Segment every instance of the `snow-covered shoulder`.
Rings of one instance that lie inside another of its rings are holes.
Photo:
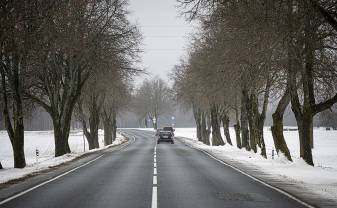
[[[69,138],[69,143],[72,153],[58,157],[54,157],[54,140],[52,131],[43,131],[25,132],[25,152],[27,164],[26,168],[22,169],[17,169],[13,168],[13,155],[9,141],[6,132],[0,132],[0,142],[5,145],[0,150],[0,159],[5,169],[0,170],[0,184],[13,180],[25,177],[36,172],[43,171],[48,169],[73,160],[84,155],[105,149],[110,147],[119,145],[125,142],[126,138],[117,133],[117,137],[110,146],[104,146],[103,136],[104,132],[100,129],[99,134],[99,138],[100,148],[92,150],[88,150],[88,146],[87,142],[83,137],[83,133],[80,131],[72,131]],[[39,150],[39,157],[36,156],[36,150]]]
[[[314,159],[316,166],[314,167],[308,165],[299,157],[298,132],[296,131],[286,131],[284,132],[286,140],[292,155],[294,162],[290,162],[282,155],[277,155],[275,151],[274,160],[272,156],[273,148],[273,142],[271,133],[269,128],[265,128],[264,134],[265,138],[266,146],[268,153],[268,159],[263,158],[259,153],[249,152],[243,149],[236,148],[234,128],[230,130],[233,146],[227,144],[223,146],[209,146],[197,141],[196,136],[195,128],[186,128],[182,129],[176,128],[175,135],[181,137],[185,143],[206,151],[221,160],[228,161],[235,161],[245,166],[250,167],[254,166],[263,172],[285,182],[299,185],[312,192],[329,198],[333,200],[337,200],[337,153],[334,149],[337,145],[337,131],[327,131],[324,129],[314,129],[315,141],[313,152]]]

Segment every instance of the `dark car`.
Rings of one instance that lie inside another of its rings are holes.
[[[165,131],[169,131],[173,133],[175,130],[174,131],[173,127],[163,127],[164,132]]]
[[[170,131],[173,135],[174,137],[174,133],[175,129],[172,127],[168,127],[170,126],[166,127],[163,127],[163,130],[166,131]]]
[[[174,144],[174,139],[173,141],[174,136],[172,132],[170,131],[165,131],[163,130],[159,132],[157,136],[158,136],[157,144],[159,144],[161,142],[171,142],[169,143]]]

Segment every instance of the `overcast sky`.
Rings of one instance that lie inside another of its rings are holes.
[[[130,0],[130,7],[131,14],[130,18],[133,22],[137,22],[143,35],[143,47],[144,52],[142,56],[143,65],[152,76],[156,76],[157,75],[167,80],[167,75],[172,69],[174,65],[178,63],[180,57],[183,55],[188,44],[188,37],[193,28],[190,23],[186,22],[184,18],[180,17],[178,10],[176,7],[176,0]],[[145,77],[137,79],[138,82]]]

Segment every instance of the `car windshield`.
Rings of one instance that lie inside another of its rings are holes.
[[[171,127],[164,127],[163,130],[168,131],[173,131],[173,128]]]

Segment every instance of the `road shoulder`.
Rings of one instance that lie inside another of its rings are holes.
[[[241,173],[246,174],[264,183],[268,186],[269,185],[278,189],[285,192],[285,194],[289,194],[302,201],[314,207],[330,208],[337,207],[337,200],[329,197],[318,194],[313,193],[304,185],[306,184],[301,184],[296,181],[292,181],[286,178],[281,178],[277,177],[269,173],[263,171],[258,167],[253,164],[242,163],[242,162],[229,158],[223,155],[219,155],[205,148],[205,149],[199,147],[194,140],[188,138],[180,137],[175,137],[180,141],[186,145],[190,147],[198,150],[206,154],[212,158],[222,163],[231,167]]]
[[[116,151],[120,150],[133,143],[135,141],[128,136],[123,136],[127,139],[123,143],[103,149],[85,154],[72,160],[44,170],[34,172],[30,174],[23,177],[8,181],[8,182],[0,184],[0,202],[14,195],[29,189],[30,188],[38,185],[52,179],[57,177],[65,173],[89,163],[102,156],[107,153]]]

